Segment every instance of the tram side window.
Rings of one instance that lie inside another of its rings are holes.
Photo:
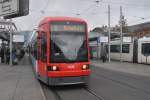
[[[122,53],[129,53],[129,46],[131,45],[127,44],[123,44],[122,49]]]
[[[111,52],[115,53],[119,53],[120,51],[120,45],[111,45]],[[122,53],[129,53],[129,44],[123,44],[122,49]]]
[[[46,33],[42,32],[41,39],[41,60],[44,62],[48,61],[47,60],[47,40]]]
[[[37,40],[35,40],[33,45],[34,51],[34,58],[37,59]]]
[[[142,46],[142,54],[145,54],[150,55],[150,43],[143,43]]]
[[[120,46],[118,45],[111,45],[111,50],[110,51],[114,53],[119,53],[120,51]]]

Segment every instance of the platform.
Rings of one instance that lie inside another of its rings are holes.
[[[0,100],[45,100],[42,89],[41,88],[39,83],[35,78],[32,68],[28,60],[28,58],[26,55],[19,64],[14,66],[10,66],[5,64],[1,64],[0,62]]]

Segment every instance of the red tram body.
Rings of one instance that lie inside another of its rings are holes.
[[[38,78],[47,84],[52,85],[59,85],[78,84],[87,83],[90,73],[90,66],[89,68],[90,62],[89,50],[88,41],[88,34],[87,25],[85,21],[81,19],[77,18],[63,17],[48,17],[41,21],[38,27],[37,36],[37,74]]]

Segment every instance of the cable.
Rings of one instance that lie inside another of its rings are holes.
[[[45,13],[44,10],[47,9],[47,8],[49,4],[50,0],[47,0],[46,4],[43,8],[43,9],[39,11],[32,9],[31,10],[31,11],[40,13],[41,15],[37,18],[35,22],[37,22],[40,18],[44,16]],[[29,26],[28,29],[34,25],[35,24],[33,24]]]
[[[96,0],[95,2],[96,3],[89,6],[85,9],[82,11],[80,12],[82,13],[78,13],[76,14],[77,16],[82,15],[87,12],[87,11],[91,9],[100,3],[102,0],[98,1],[100,0]]]
[[[104,1],[102,0],[101,3],[109,4],[114,5],[120,5],[118,6],[123,5],[128,6],[141,7],[145,7],[145,6],[149,7],[150,5],[146,5],[148,4],[144,5],[131,3],[119,2],[110,2]]]

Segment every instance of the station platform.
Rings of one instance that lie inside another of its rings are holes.
[[[31,64],[30,64],[27,56],[25,56],[20,62],[19,64],[14,66],[10,66],[5,64],[1,64],[0,62],[0,100],[45,100],[45,98],[41,87],[40,86],[39,82],[35,78]]]
[[[112,61],[109,63],[108,61],[104,63],[100,60],[92,60],[91,63],[91,65],[102,68],[111,70],[121,72],[132,74],[143,76],[145,76],[150,77],[150,65],[141,64],[128,62],[113,61]]]

